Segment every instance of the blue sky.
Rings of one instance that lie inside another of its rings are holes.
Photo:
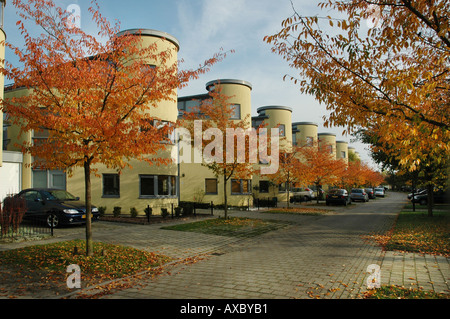
[[[240,79],[252,83],[252,115],[256,115],[258,107],[270,105],[288,106],[292,108],[292,122],[306,121],[318,123],[319,131],[335,133],[337,140],[345,140],[359,152],[363,161],[372,163],[367,150],[368,146],[358,142],[352,142],[353,137],[342,135],[344,128],[340,127],[328,128],[323,127],[323,117],[328,114],[324,105],[321,105],[311,96],[301,94],[298,86],[289,81],[282,81],[285,74],[296,74],[281,57],[271,52],[271,47],[262,40],[264,36],[274,34],[280,30],[282,21],[293,13],[290,0],[143,0],[99,0],[101,13],[111,21],[119,20],[122,30],[134,28],[153,29],[166,32],[177,38],[180,44],[179,58],[185,61],[180,67],[185,69],[194,68],[210,57],[220,49],[236,51],[223,61],[215,65],[210,72],[190,83],[188,87],[179,91],[179,96],[206,93],[205,85],[208,81],[218,79]],[[87,10],[91,4],[91,0],[53,0],[59,7],[66,8],[71,4],[77,4],[81,9],[81,28],[86,32],[96,34],[96,29]],[[4,28],[7,35],[7,41],[17,44],[23,42],[15,24],[17,20],[16,11],[11,2],[7,0]],[[318,0],[292,0],[297,11],[304,15],[327,15],[317,7]],[[13,53],[6,51],[7,61],[14,61]]]

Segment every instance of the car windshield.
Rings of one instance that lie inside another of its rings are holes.
[[[61,201],[72,200],[77,200],[77,198],[71,194],[66,191],[62,190],[49,190],[51,191],[47,191],[43,192],[47,200]]]
[[[362,190],[360,189],[354,189],[353,188],[352,193],[362,193]]]
[[[375,191],[382,191],[385,189],[379,188],[375,188]]]
[[[335,190],[331,190],[330,189],[329,194],[342,194],[343,192],[342,190],[338,189],[333,189]]]

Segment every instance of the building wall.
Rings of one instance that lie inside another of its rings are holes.
[[[3,62],[5,58],[5,46],[4,44],[0,44],[0,67],[1,67],[5,66]],[[0,101],[2,101],[4,97],[4,75],[0,73]],[[0,143],[3,143],[3,113],[1,109],[0,110]],[[6,35],[2,28],[0,28],[0,43],[4,43],[6,39]],[[2,153],[3,155],[3,148],[1,144],[0,147],[0,168],[1,170],[3,158]],[[2,5],[0,2],[0,6]]]
[[[313,145],[317,145],[318,139],[318,126],[316,123],[308,122],[297,122],[292,124],[293,129],[296,136],[296,145],[298,146]],[[312,137],[312,141],[310,141],[311,136]]]

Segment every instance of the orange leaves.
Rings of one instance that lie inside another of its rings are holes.
[[[294,14],[283,21],[281,31],[276,34],[264,37],[264,41],[272,45],[272,50],[282,56],[299,75],[285,77],[300,85],[301,92],[313,95],[319,102],[324,103],[331,112],[327,119],[328,124],[348,127],[349,132],[362,126],[375,131],[382,137],[382,149],[392,151],[406,168],[417,169],[414,160],[430,155],[430,147],[433,153],[432,158],[441,159],[449,156],[450,132],[450,113],[448,72],[450,53],[450,45],[448,15],[450,3],[439,1],[428,2],[420,1],[412,3],[405,1],[400,4],[384,4],[382,10],[364,1],[354,1],[345,2],[329,0],[317,6],[322,9],[326,8],[328,14],[334,10],[339,19],[330,16],[319,18],[320,14],[308,17],[302,16],[294,10]],[[371,28],[375,11],[379,24]],[[293,30],[294,23],[299,30]],[[400,138],[394,138],[397,131]],[[306,79],[299,83],[298,78]]]

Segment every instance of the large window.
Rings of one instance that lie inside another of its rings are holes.
[[[152,197],[161,196],[168,197],[177,195],[176,190],[176,176],[166,175],[140,175],[140,197],[146,198],[147,197]]]
[[[119,174],[103,174],[103,197],[120,197],[120,181]]]
[[[216,178],[208,178],[206,179],[205,180],[205,194],[216,194],[218,193],[217,180]]]
[[[243,179],[232,179],[231,182],[231,193],[234,194],[247,194],[251,193],[251,180]]]

